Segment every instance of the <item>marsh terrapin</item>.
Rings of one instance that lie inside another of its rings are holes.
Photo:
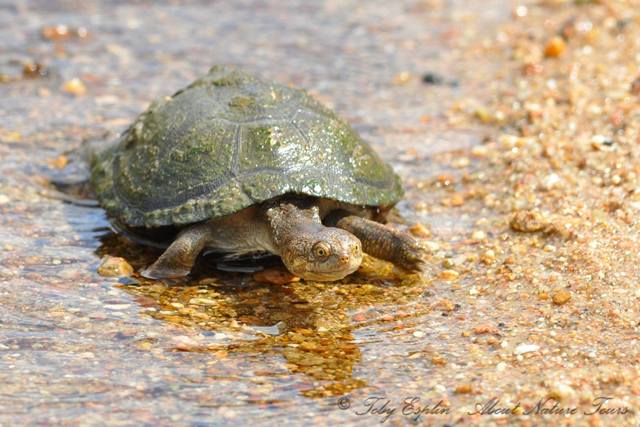
[[[361,263],[362,251],[410,270],[416,270],[421,262],[419,245],[408,235],[381,225],[387,211],[404,195],[398,176],[346,122],[303,91],[260,79],[233,67],[215,66],[204,76],[185,88],[152,104],[123,134],[114,146],[93,157],[91,183],[101,204],[112,218],[127,227],[150,229],[167,226],[178,226],[180,230],[175,239],[157,261],[141,273],[150,278],[180,277],[189,274],[199,253],[205,248],[235,254],[265,251],[281,256],[286,267],[294,274],[309,280],[337,280],[355,271]]]

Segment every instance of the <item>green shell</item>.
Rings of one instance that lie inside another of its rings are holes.
[[[261,80],[235,68],[216,66],[206,75],[172,96],[155,102],[126,130],[116,145],[94,157],[92,164],[92,184],[100,202],[110,215],[127,225],[153,227],[176,224],[187,224],[234,213],[248,206],[289,193],[294,193],[333,199],[357,205],[384,206],[395,204],[403,194],[398,176],[347,123],[303,91]]]

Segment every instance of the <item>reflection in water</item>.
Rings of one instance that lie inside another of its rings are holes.
[[[414,276],[400,277],[390,264],[368,258],[360,271],[340,282],[328,283],[299,282],[281,286],[256,284],[248,274],[220,272],[206,267],[209,256],[199,261],[199,272],[191,279],[180,281],[152,281],[136,276],[135,283],[121,285],[122,289],[135,296],[144,313],[156,319],[196,331],[203,337],[200,341],[181,342],[177,348],[183,351],[210,352],[214,357],[236,353],[261,356],[281,355],[286,361],[285,366],[291,374],[302,374],[308,378],[298,392],[308,397],[336,396],[366,386],[365,381],[353,377],[354,368],[361,360],[361,352],[352,332],[360,326],[381,320],[381,313],[372,308],[363,315],[351,318],[349,312],[363,310],[386,301],[401,301],[419,297],[425,286]],[[102,244],[96,253],[124,257],[137,269],[152,261],[156,255],[153,250],[128,243],[122,238],[113,234],[102,236]],[[415,310],[411,316],[419,316],[425,313]]]

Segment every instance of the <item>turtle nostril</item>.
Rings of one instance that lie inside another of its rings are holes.
[[[347,255],[343,255],[339,257],[339,262],[341,265],[348,264],[350,259],[351,258]]]

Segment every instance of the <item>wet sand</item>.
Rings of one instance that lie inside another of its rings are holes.
[[[633,1],[544,1],[540,3],[431,1],[396,4],[345,2],[230,3],[180,2],[153,3],[37,1],[0,5],[0,200],[0,424],[85,425],[277,425],[287,420],[295,424],[396,425],[639,425],[638,250],[640,87],[640,5]],[[262,76],[303,87],[345,117],[401,174],[408,192],[398,211],[429,252],[429,268],[422,277],[405,275],[386,264],[369,258],[358,272],[337,283],[300,282],[277,286],[258,283],[248,274],[217,272],[205,256],[192,278],[172,283],[101,276],[96,272],[103,256],[120,256],[138,270],[159,254],[113,233],[102,209],[64,203],[47,180],[60,175],[66,159],[62,154],[87,140],[112,141],[150,101],[184,86],[216,63],[234,63]]]

